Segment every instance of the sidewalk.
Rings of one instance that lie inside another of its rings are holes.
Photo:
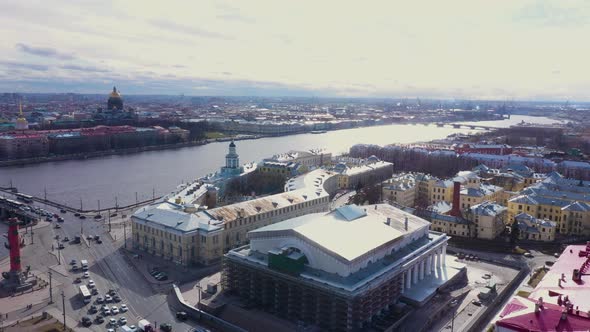
[[[0,313],[2,314],[2,318],[5,322],[15,322],[42,310],[48,305],[49,299],[49,288],[38,290],[31,293],[25,293],[22,295],[12,297],[8,297],[0,299]],[[33,304],[33,309],[27,309],[27,305]],[[54,302],[55,300],[55,293],[54,295]]]

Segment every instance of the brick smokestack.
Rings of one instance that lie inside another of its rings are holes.
[[[457,217],[461,217],[460,200],[461,183],[458,181],[454,181],[453,194],[452,209],[450,213],[450,215]]]

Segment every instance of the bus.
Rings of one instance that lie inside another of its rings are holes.
[[[16,199],[23,201],[27,203],[31,203],[33,202],[33,198],[32,196],[21,193],[17,193],[15,196],[18,198]]]
[[[80,295],[82,296],[84,303],[86,303],[86,304],[91,302],[91,294],[89,290],[86,285],[82,285],[79,287],[80,291]]]

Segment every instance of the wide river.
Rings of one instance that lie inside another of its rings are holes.
[[[73,160],[52,162],[14,167],[0,168],[0,186],[8,186],[11,182],[22,192],[42,197],[46,191],[48,199],[79,208],[82,199],[84,209],[96,208],[100,199],[101,208],[114,206],[116,196],[120,205],[135,202],[136,191],[140,201],[151,198],[154,190],[157,196],[168,193],[177,187],[181,182],[191,180],[215,171],[224,164],[224,159],[228,146],[227,141],[200,146],[123,155],[118,155],[82,160]],[[454,133],[470,133],[472,130],[420,125],[388,125],[381,126],[332,131],[322,134],[305,134],[240,141],[236,142],[241,162],[257,162],[266,157],[291,150],[301,150],[313,148],[323,148],[335,154],[346,152],[353,144],[362,143],[383,145],[395,143],[408,143],[440,139]],[[507,127],[522,121],[543,124],[557,122],[549,118],[522,116],[512,116],[511,119],[500,121],[483,121],[476,124],[500,127]]]

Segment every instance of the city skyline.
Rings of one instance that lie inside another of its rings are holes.
[[[189,5],[174,2],[146,7],[140,2],[128,2],[116,5],[95,1],[73,4],[54,2],[50,6],[10,1],[0,4],[0,26],[5,33],[0,48],[5,56],[0,62],[0,92],[55,92],[102,93],[105,86],[121,85],[123,94],[154,94],[346,97],[439,98],[590,101],[585,92],[590,85],[583,60],[590,55],[590,47],[572,41],[583,40],[588,31],[589,5],[581,1],[550,3],[543,1],[502,2],[491,5],[478,1],[456,1],[449,3],[424,3],[378,2],[371,5],[324,2],[320,4],[303,1],[292,3],[253,1],[243,3],[201,2]]]

